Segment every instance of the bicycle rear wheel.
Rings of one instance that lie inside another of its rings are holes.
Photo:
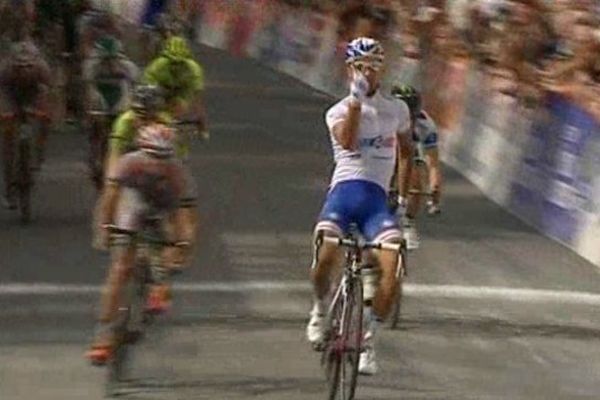
[[[362,326],[363,312],[362,303],[363,299],[362,282],[358,279],[353,279],[349,283],[345,293],[341,294],[334,304],[331,315],[331,328],[323,356],[323,362],[329,387],[328,400],[350,400],[354,399],[358,375],[358,366],[362,344]]]
[[[400,261],[400,267],[399,271],[397,275],[397,286],[396,297],[394,302],[392,311],[390,317],[390,321],[389,325],[391,329],[397,329],[398,325],[400,321],[402,301],[403,297],[403,284],[407,266],[407,251],[405,247],[406,246],[402,246],[399,253]]]
[[[108,364],[106,387],[106,396],[111,397],[118,395],[122,384],[126,382],[127,368],[131,358],[132,347],[138,340],[142,334],[143,321],[145,323],[144,308],[147,291],[147,277],[148,269],[143,266],[136,266],[136,271],[133,276],[126,289],[124,306],[120,308],[114,328],[115,340],[116,345],[112,361]]]
[[[29,140],[25,139],[20,139],[18,146],[18,171],[19,176],[18,181],[19,210],[22,223],[27,223],[31,221],[31,192],[32,182],[31,159],[31,148]]]

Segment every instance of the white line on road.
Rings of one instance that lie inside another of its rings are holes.
[[[530,303],[555,303],[589,305],[600,305],[600,293],[582,292],[576,291],[497,287],[483,287],[452,285],[405,284],[404,292],[408,297],[427,298],[464,299],[510,301]],[[228,293],[263,292],[284,292],[293,291],[310,292],[312,286],[306,281],[265,281],[204,282],[175,284],[175,290],[181,292],[205,292]],[[8,284],[0,284],[0,296],[50,296],[96,294],[101,290],[101,286],[95,285],[32,283],[10,283]]]

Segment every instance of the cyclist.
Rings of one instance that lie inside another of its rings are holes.
[[[129,104],[134,85],[138,78],[139,68],[122,53],[120,41],[111,36],[104,36],[97,41],[94,53],[83,65],[83,80],[85,85],[87,116],[86,122],[89,127],[90,155],[90,170],[93,180],[99,189],[102,184],[102,171],[100,166],[104,161],[104,154],[101,154],[106,142],[107,131],[112,123],[114,118],[125,110]],[[106,115],[93,115],[98,111],[106,113]]]
[[[40,130],[36,140],[36,154],[33,167],[39,168],[43,162],[45,145],[50,129],[48,95],[51,80],[49,66],[44,60],[39,50],[31,41],[23,41],[14,44],[0,67],[0,102],[2,118],[8,121],[3,136],[3,148],[5,199],[6,205],[12,209],[16,207],[15,194],[11,185],[13,173],[15,137],[19,122],[15,117],[27,109],[34,112],[34,116],[40,121]]]
[[[124,154],[135,150],[136,146],[135,139],[139,130],[146,125],[157,123],[169,124],[172,120],[168,113],[164,112],[164,102],[161,89],[159,87],[151,85],[138,85],[135,89],[132,98],[130,109],[120,115],[114,123],[109,142],[109,151],[106,164],[106,176],[110,175],[110,171],[114,171],[119,160]],[[180,155],[184,150],[179,150]]]
[[[315,235],[322,234],[340,236],[347,234],[350,226],[355,224],[366,240],[384,242],[400,242],[401,234],[397,219],[388,208],[387,199],[389,186],[396,164],[396,157],[399,150],[404,154],[402,159],[407,160],[412,145],[409,134],[410,124],[409,110],[405,104],[394,99],[385,98],[378,89],[384,60],[383,46],[374,39],[361,37],[349,42],[346,52],[347,71],[350,84],[350,95],[341,100],[327,111],[325,118],[333,148],[335,167],[329,191],[315,228]],[[380,283],[373,301],[367,299],[365,310],[366,330],[364,341],[365,350],[360,356],[359,371],[364,374],[374,374],[377,369],[374,347],[374,336],[380,322],[387,317],[395,298],[398,255],[387,251],[378,251],[373,254],[381,270]],[[317,258],[313,261],[312,276],[315,294],[314,303],[307,328],[307,339],[314,344],[322,342],[327,327],[325,317],[326,309],[325,298],[329,291],[334,268],[339,264],[340,250],[333,245],[323,244],[317,251]],[[404,189],[408,189],[408,179],[399,185]],[[408,162],[401,166],[407,168]]]
[[[134,85],[138,79],[140,73],[138,68],[122,51],[121,41],[112,36],[103,36],[96,42],[95,49],[91,56],[84,62],[83,71],[83,76],[86,83],[86,89],[88,104],[88,108],[115,111],[113,112],[124,111],[128,103]]]
[[[160,86],[165,91],[167,111],[175,118],[182,119],[187,115],[191,115],[198,120],[197,131],[207,138],[206,112],[203,101],[204,75],[202,67],[193,59],[191,50],[185,39],[179,36],[172,36],[166,40],[162,53],[150,63],[144,72],[144,79],[146,83]]]
[[[414,161],[418,164],[411,169],[411,188],[419,192],[423,191],[422,182],[423,169],[418,166],[425,164],[429,172],[428,179],[431,196],[427,203],[427,210],[430,215],[435,215],[441,212],[440,203],[442,178],[439,158],[437,126],[433,120],[421,107],[422,102],[420,94],[413,86],[397,84],[392,87],[391,95],[405,102],[409,108],[411,115],[411,123],[415,153]],[[408,197],[404,221],[404,236],[406,240],[408,249],[417,249],[419,245],[419,238],[415,220],[421,206],[421,195],[415,194]],[[404,203],[404,198],[399,198],[399,204]]]
[[[118,168],[120,160],[124,154],[136,150],[136,139],[140,130],[145,126],[157,123],[170,124],[172,120],[169,114],[163,111],[164,103],[162,91],[159,87],[150,85],[137,85],[132,101],[131,109],[121,115],[115,122],[109,142],[108,154],[105,171],[105,176],[111,177]],[[154,287],[149,299],[148,309],[155,313],[161,313],[167,310],[170,304],[170,290],[168,285]],[[185,217],[180,223],[184,225],[182,229],[189,231],[191,245],[195,244],[198,214],[196,207],[189,207],[180,211]],[[176,145],[176,154],[179,159],[184,159],[188,153],[188,148],[185,141],[179,141]],[[107,193],[103,192],[97,204],[102,204]]]
[[[79,53],[81,59],[86,59],[94,49],[96,43],[102,36],[113,36],[119,38],[122,36],[117,22],[110,12],[102,9],[98,9],[89,7],[80,17],[77,29],[79,39]]]
[[[105,364],[111,357],[115,339],[111,327],[120,304],[123,289],[134,265],[136,256],[135,236],[149,219],[170,220],[174,221],[172,234],[175,246],[165,248],[163,255],[163,271],[157,275],[166,279],[172,267],[177,268],[187,261],[189,253],[190,233],[180,221],[186,217],[182,210],[195,204],[195,191],[194,184],[186,168],[174,155],[175,132],[164,124],[150,124],[141,128],[136,138],[139,150],[127,154],[120,159],[116,168],[109,176],[105,195],[99,209],[98,229],[103,231],[104,240],[108,242],[107,227],[114,226],[119,233],[113,236],[111,242],[111,264],[101,302],[98,331],[90,349],[86,354],[92,363],[99,365]],[[159,278],[158,286],[165,285]]]

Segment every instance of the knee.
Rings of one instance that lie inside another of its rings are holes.
[[[320,270],[326,268],[334,262],[336,257],[337,249],[335,245],[328,243],[323,242],[322,237],[329,236],[338,237],[340,236],[338,232],[331,230],[324,229],[322,230],[316,230],[314,237],[314,250],[313,269]]]

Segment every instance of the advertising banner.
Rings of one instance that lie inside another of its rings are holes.
[[[569,245],[574,245],[587,218],[598,211],[594,193],[594,170],[598,172],[597,155],[589,151],[600,134],[600,127],[591,115],[567,99],[557,94],[553,94],[548,97],[547,107],[537,115],[518,173],[513,184],[510,207],[513,211],[548,235]]]

